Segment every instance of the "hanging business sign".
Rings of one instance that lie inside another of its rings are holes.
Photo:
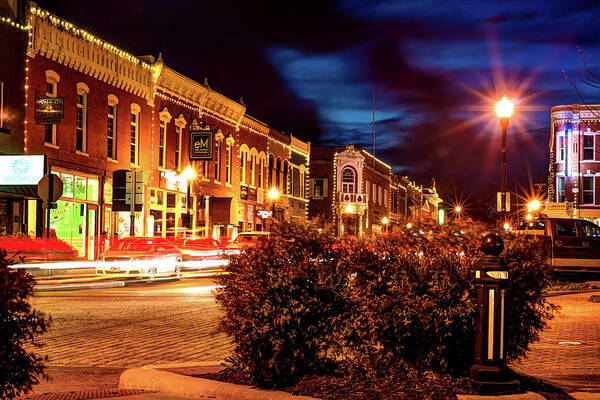
[[[213,132],[209,130],[199,130],[195,131],[190,131],[190,160],[211,160],[213,157]]]
[[[40,180],[44,175],[45,169],[45,155],[2,155],[0,158],[0,185],[37,185]]]
[[[38,124],[58,124],[64,116],[64,99],[56,97],[57,98],[35,98],[35,119]]]

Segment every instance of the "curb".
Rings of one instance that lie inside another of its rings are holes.
[[[246,386],[181,375],[146,367],[128,369],[122,373],[119,383],[119,390],[134,390],[156,391],[164,393],[202,398],[209,398],[217,400],[317,400],[316,398],[304,396],[296,396],[290,393],[274,390],[264,390]],[[166,367],[162,364],[161,368]]]
[[[484,396],[480,395],[457,395],[457,400],[484,400],[488,399],[501,400],[545,400],[545,397],[539,394],[532,392],[526,392],[526,393],[507,395]]]

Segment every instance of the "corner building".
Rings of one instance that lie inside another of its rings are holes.
[[[573,104],[552,107],[551,114],[550,157],[548,185],[548,196],[544,211],[548,216],[568,218],[581,218],[600,224],[600,105],[587,105]]]

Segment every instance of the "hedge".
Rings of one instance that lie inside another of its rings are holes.
[[[225,312],[220,329],[230,335],[235,345],[234,360],[236,367],[245,370],[259,387],[279,387],[289,385],[310,374],[323,374],[341,367],[380,372],[404,367],[455,374],[462,374],[473,364],[476,302],[474,272],[479,256],[479,241],[486,229],[480,226],[458,227],[434,227],[372,238],[337,240],[330,231],[320,232],[312,226],[281,224],[270,239],[231,257],[225,273],[218,278],[217,300]],[[505,236],[506,249],[502,255],[509,269],[506,310],[506,350],[509,361],[521,356],[552,316],[552,308],[543,300],[542,291],[547,282],[541,245],[527,237]]]

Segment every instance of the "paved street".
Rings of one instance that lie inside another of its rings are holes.
[[[210,291],[215,283],[209,279],[195,279],[190,281],[150,285],[146,284],[122,288],[46,293],[36,294],[32,301],[34,307],[52,316],[53,320],[49,331],[41,337],[40,343],[44,344],[43,353],[49,356],[49,366],[106,367],[132,367],[160,363],[221,360],[229,354],[231,346],[225,335],[216,333],[219,314],[217,306]]]
[[[532,345],[526,359],[514,363],[513,367],[520,372],[548,380],[568,389],[593,390],[600,391],[600,303],[595,303],[588,301],[591,295],[600,293],[596,292],[567,295],[549,298],[552,303],[561,307],[555,318],[550,322],[549,326],[542,334],[540,340]]]
[[[34,391],[40,399],[46,399],[40,394],[51,392],[116,390],[120,373],[126,368],[152,364],[210,361],[222,360],[230,354],[232,346],[225,335],[216,332],[220,312],[210,291],[215,287],[212,279],[204,278],[160,284],[143,284],[121,288],[39,293],[32,299],[33,306],[53,316],[52,325],[48,333],[42,336],[40,342],[45,345],[40,353],[49,355],[48,372],[52,379],[37,386]],[[551,302],[561,307],[556,317],[542,334],[539,342],[533,344],[526,358],[512,365],[517,371],[553,382],[569,390],[600,390],[600,304],[587,301],[593,293],[581,293],[550,298]]]

